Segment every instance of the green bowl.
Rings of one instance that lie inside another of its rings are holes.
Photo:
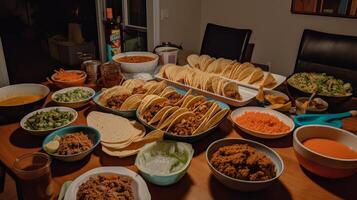
[[[152,183],[157,185],[164,186],[173,184],[177,182],[184,176],[188,169],[192,159],[194,152],[192,145],[188,143],[167,140],[163,141],[159,141],[150,143],[145,145],[139,152],[136,158],[135,163],[143,177],[148,181]]]

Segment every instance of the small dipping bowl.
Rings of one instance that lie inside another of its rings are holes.
[[[319,176],[330,178],[341,178],[350,176],[354,174],[357,170],[357,159],[343,159],[335,158],[323,155],[309,149],[303,145],[303,141],[313,138],[317,138],[330,139],[351,147],[355,151],[357,151],[357,136],[349,132],[342,129],[336,128],[330,126],[320,125],[308,125],[297,128],[294,132],[293,139],[293,145],[296,157],[302,166],[309,171]]]

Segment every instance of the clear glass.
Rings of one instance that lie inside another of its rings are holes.
[[[51,198],[53,193],[52,183],[51,170],[50,166],[51,164],[51,160],[50,156],[44,153],[37,152],[33,153],[30,153],[22,155],[15,159],[13,166],[14,171],[17,176],[18,180],[18,184],[20,187],[23,199],[28,200],[36,199],[37,200],[46,200]]]

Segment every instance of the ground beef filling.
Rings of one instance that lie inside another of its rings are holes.
[[[107,100],[107,104],[110,108],[114,109],[119,110],[121,106],[125,101],[127,98],[131,96],[131,94],[126,94],[124,95],[119,95],[111,97]]]
[[[168,101],[164,101],[164,102],[156,104],[149,106],[149,108],[144,111],[142,116],[144,117],[142,118],[148,122],[164,107],[168,105]]]
[[[174,105],[180,100],[183,98],[183,95],[180,94],[175,92],[176,93],[174,93],[171,95],[167,97],[169,101],[169,105]]]
[[[64,136],[59,142],[60,144],[57,153],[60,155],[71,155],[80,153],[88,150],[93,146],[92,142],[88,137],[88,136],[81,132],[77,132],[79,133],[71,133],[64,135]]]
[[[219,148],[213,155],[210,161],[214,168],[215,168],[222,173],[233,178],[244,180],[255,181],[259,181],[268,180],[276,176],[275,166],[269,158],[263,153],[259,152],[254,148],[246,144],[233,144],[235,145],[226,146]]]
[[[111,174],[109,175],[99,175],[91,177],[87,181],[80,185],[77,194],[77,200],[134,200],[134,197],[131,184],[132,184],[132,180],[127,177]]]
[[[189,116],[191,117],[184,118],[180,120],[180,121],[176,123],[170,128],[169,132],[176,135],[193,135],[193,133],[199,126],[201,122],[196,116]]]

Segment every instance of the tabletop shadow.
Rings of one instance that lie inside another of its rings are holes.
[[[230,124],[226,120],[224,121],[223,121],[217,129],[210,133],[204,138],[192,144],[195,151],[194,156],[194,157],[199,155],[207,150],[208,146],[215,141],[226,137],[231,132],[232,128]]]
[[[305,174],[307,176],[314,182],[325,189],[326,190],[334,194],[342,199],[350,200],[357,199],[357,192],[356,188],[357,178],[357,173],[352,176],[344,178],[338,179],[330,179],[321,177],[314,174],[308,171],[304,168],[300,166]]]
[[[227,187],[221,183],[212,175],[210,175],[209,185],[210,189],[210,192],[214,200],[215,199],[225,199],[223,200],[238,199],[242,200],[246,199],[249,200],[253,199],[256,200],[263,199],[261,200],[272,199],[278,199],[291,200],[292,198],[290,193],[283,183],[279,180],[277,180],[268,187],[264,189],[259,191],[249,192],[236,191]]]
[[[14,145],[15,146],[23,148],[32,148],[41,147],[44,137],[31,135],[21,128],[18,128],[11,134],[10,139],[10,143]]]
[[[256,141],[262,143],[267,146],[275,148],[283,148],[292,147],[293,145],[293,134],[291,133],[288,135],[281,138],[273,139],[265,139],[256,137],[248,134],[242,131],[236,126],[234,126],[234,129],[236,133],[242,137],[242,138]]]
[[[111,156],[102,151],[101,146],[102,145],[99,145],[94,152],[94,156],[95,155],[99,157],[99,162],[100,162],[102,166],[130,166],[134,165],[135,161],[136,154],[134,155],[123,158],[115,157],[116,156]]]
[[[151,198],[157,200],[166,200],[168,199],[173,200],[177,200],[186,199],[184,198],[190,189],[190,188],[193,184],[193,182],[189,174],[187,172],[178,182],[172,185],[168,186],[160,186],[147,182],[148,187],[151,194]]]
[[[84,167],[89,161],[91,157],[91,154],[90,154],[81,160],[73,162],[65,162],[55,159],[54,158],[51,165],[52,169],[52,176],[55,177],[60,177],[69,174],[73,173]]]

